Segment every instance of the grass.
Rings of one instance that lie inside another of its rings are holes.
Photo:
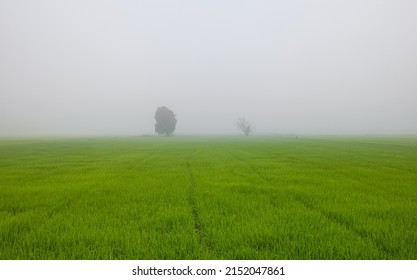
[[[411,138],[247,138],[173,138],[28,139],[0,140],[0,259],[417,259],[417,138]]]

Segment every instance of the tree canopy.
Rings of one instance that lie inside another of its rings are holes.
[[[163,135],[168,136],[172,135],[176,127],[176,123],[177,123],[176,117],[172,110],[171,110],[164,106],[157,108],[155,115],[156,124],[155,125],[155,132],[159,135]]]

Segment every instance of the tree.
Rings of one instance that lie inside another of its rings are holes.
[[[237,128],[242,131],[245,135],[245,136],[249,136],[252,131],[252,128],[249,122],[249,121],[244,118],[239,118],[236,125],[237,125]]]
[[[155,125],[155,132],[159,135],[163,135],[168,136],[172,135],[175,129],[177,121],[176,118],[175,114],[171,110],[164,106],[157,108],[155,115],[156,124]]]

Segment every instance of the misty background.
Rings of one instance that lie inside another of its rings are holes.
[[[235,123],[239,117],[246,117],[254,127],[254,134],[270,133],[329,134],[417,134],[417,1],[396,0],[282,1],[265,0],[189,1],[184,0],[120,1],[0,0],[0,136],[39,135],[131,135],[154,134],[154,114],[158,106],[167,106],[178,116],[176,134],[238,134]]]

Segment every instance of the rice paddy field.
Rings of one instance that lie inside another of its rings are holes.
[[[54,139],[0,139],[0,259],[156,259],[395,259],[417,259],[417,138],[362,138],[208,137],[161,137]]]

